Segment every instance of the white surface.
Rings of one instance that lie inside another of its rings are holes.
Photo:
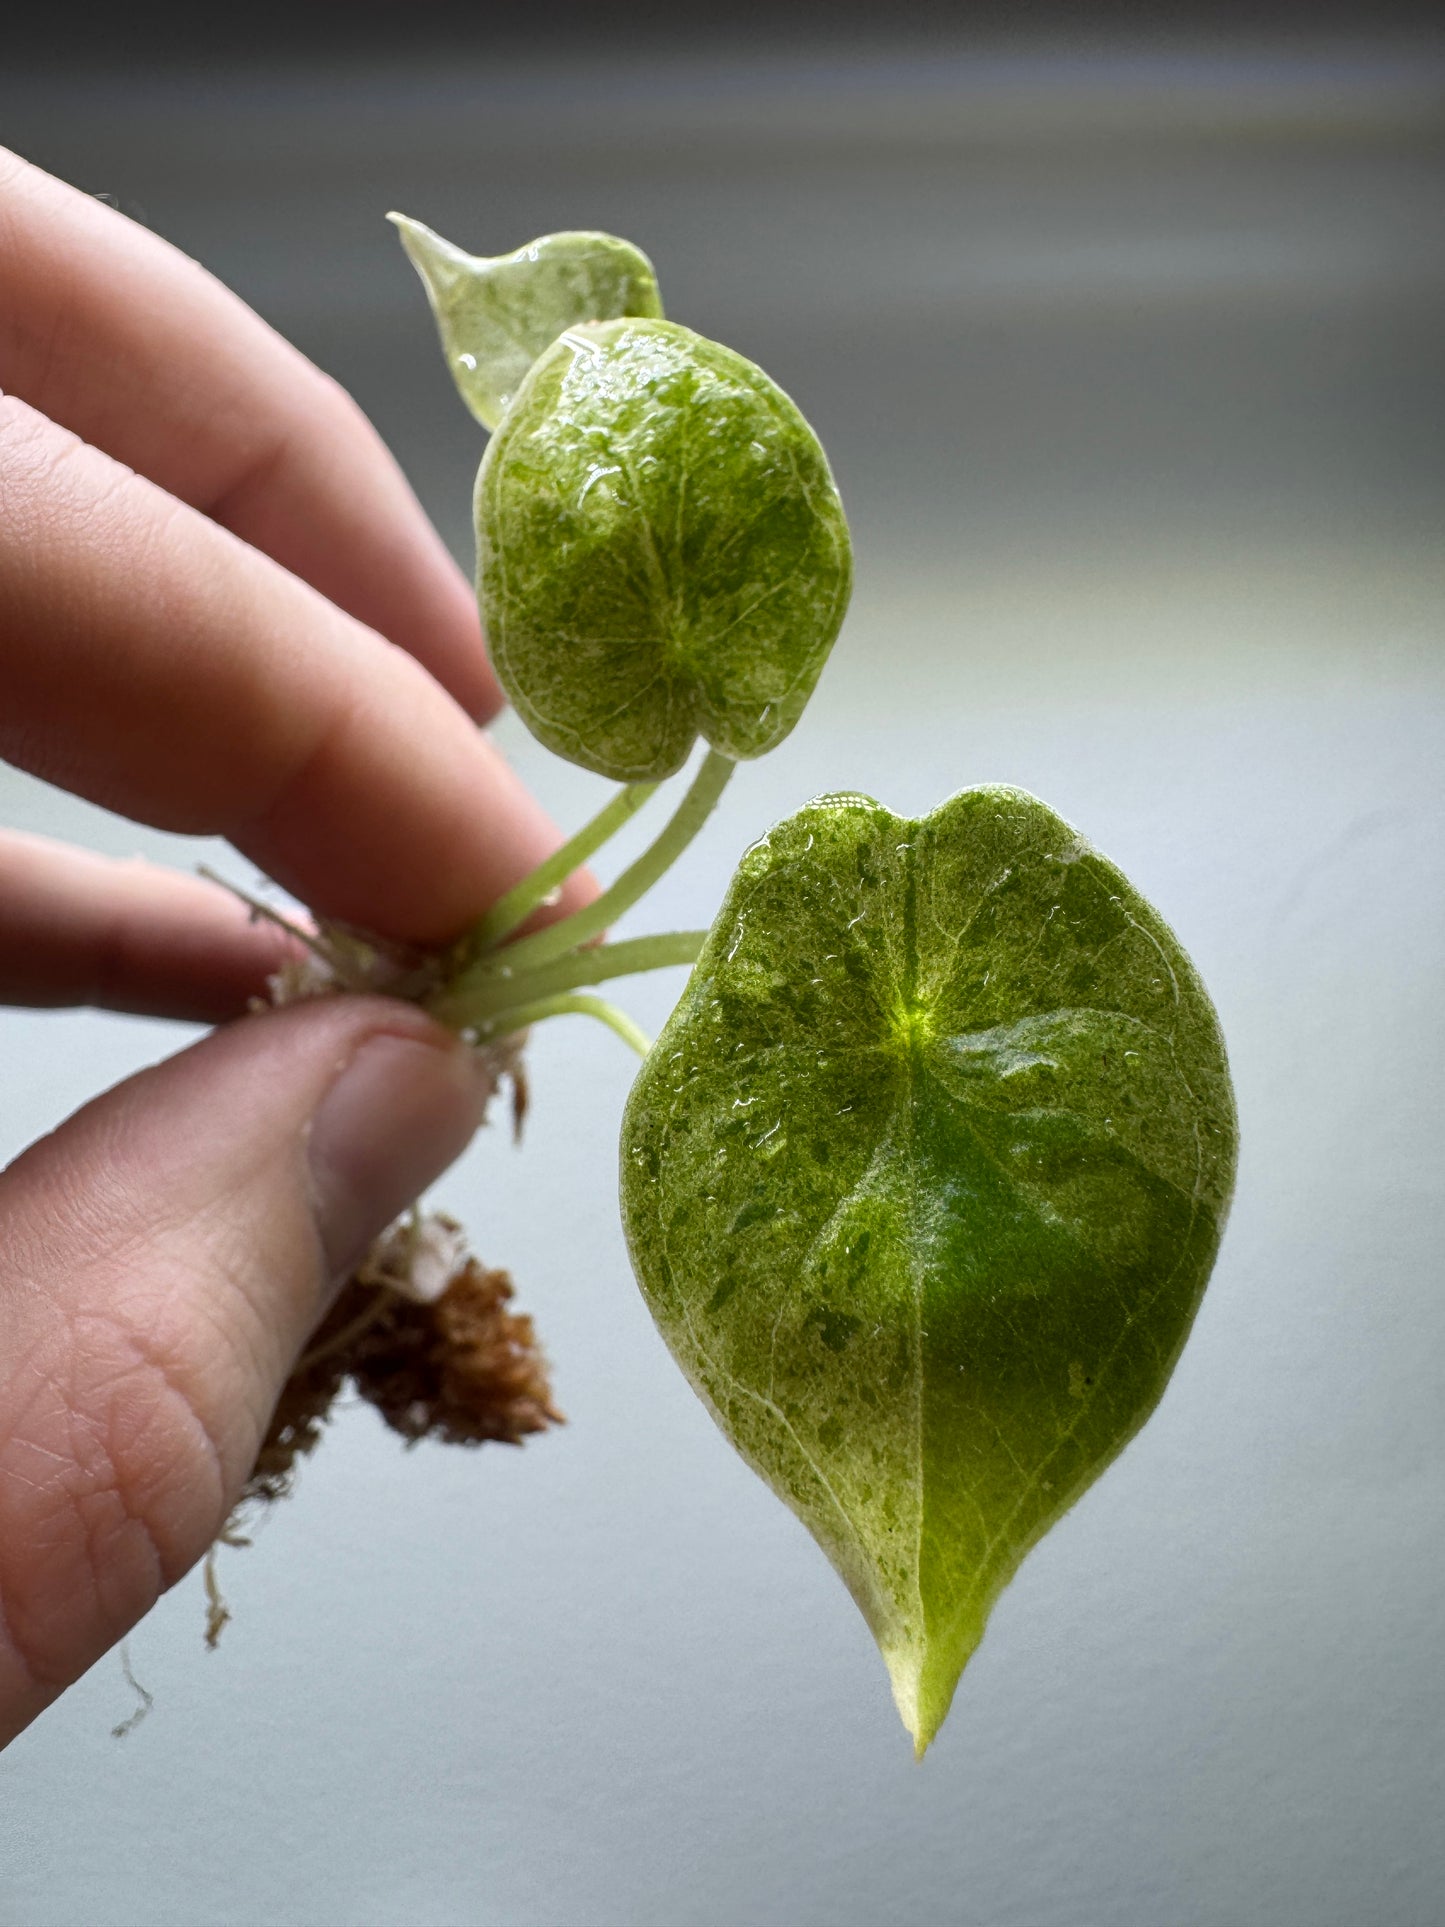
[[[539,1033],[527,1147],[491,1132],[439,1191],[539,1319],[570,1426],[519,1451],[405,1453],[368,1413],[349,1413],[252,1549],[222,1561],[234,1622],[207,1656],[198,1579],[168,1598],[130,1643],[156,1711],[123,1745],[109,1735],[133,1701],[111,1658],[0,1759],[0,1919],[27,1927],[484,1923],[486,1927],[1172,1927],[1426,1927],[1444,1915],[1445,1294],[1441,1294],[1445,639],[1438,404],[1440,138],[1423,127],[1420,62],[1403,88],[1376,76],[1373,112],[1153,123],[1121,147],[1080,109],[1065,131],[993,113],[982,148],[930,98],[917,141],[821,115],[822,129],[768,141],[766,112],[691,149],[634,86],[629,121],[583,155],[564,89],[536,93],[533,142],[489,147],[485,115],[426,147],[426,81],[310,96],[331,118],[309,138],[303,93],[217,95],[211,120],[118,92],[56,130],[8,103],[5,137],[146,211],[296,330],[376,407],[450,531],[462,529],[472,431],[428,359],[427,320],[372,218],[398,202],[472,246],[507,247],[546,225],[611,224],[650,248],[675,311],[757,353],[809,408],[855,511],[860,590],[842,643],[796,736],[734,784],[689,873],[668,881],[630,928],[706,922],[742,846],[811,793],[853,786],[915,810],[972,781],[1009,780],[1039,792],[1121,865],[1179,930],[1219,1004],[1238,1084],[1244,1147],[1236,1209],[1201,1317],[1161,1410],[1120,1462],[1033,1554],[1002,1602],[935,1749],[916,1769],[865,1628],[819,1553],[721,1441],[669,1363],[631,1285],[612,1194],[617,1121],[631,1066],[616,1039],[569,1019]],[[0,1017],[5,1155],[95,1088],[171,1046],[164,1027],[86,1014]],[[0,774],[0,816],[116,848],[196,854]],[[569,823],[601,792],[504,727],[516,759]],[[286,189],[246,198],[248,157],[266,143],[289,157]],[[621,995],[654,1028],[666,1001],[656,979]],[[1004,307],[969,292],[1019,262]],[[1126,72],[1082,89],[1129,102]]]

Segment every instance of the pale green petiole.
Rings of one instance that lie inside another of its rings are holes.
[[[579,911],[471,964],[449,984],[441,999],[448,1007],[505,973],[513,979],[590,941],[644,896],[680,856],[702,828],[736,767],[734,760],[711,748],[676,812],[653,843],[599,898]],[[614,803],[620,805],[634,786],[630,786]],[[644,969],[656,966],[640,963],[630,968]],[[598,981],[578,977],[574,982]]]
[[[692,964],[707,933],[692,931],[656,935],[569,952],[518,971],[505,966],[484,975],[472,974],[434,995],[426,1006],[443,1023],[460,1030],[486,1029],[493,1035],[520,1027],[515,1012],[570,991],[616,977],[675,965]]]
[[[644,1059],[652,1046],[649,1038],[627,1014],[606,1000],[586,993],[558,995],[510,1010],[501,1018],[479,1025],[476,1030],[476,1042],[484,1044],[507,1032],[518,1030],[553,1016],[569,1014],[590,1015],[606,1025]]]
[[[660,785],[652,782],[628,784],[587,824],[503,896],[481,918],[459,948],[473,958],[495,947],[553,894],[571,874],[589,860],[652,796]]]

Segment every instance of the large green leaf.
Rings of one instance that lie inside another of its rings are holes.
[[[436,320],[447,365],[467,406],[488,430],[496,427],[534,360],[567,328],[578,322],[629,315],[661,316],[662,308],[654,272],[646,256],[630,243],[605,233],[583,231],[548,234],[504,256],[474,257],[412,218],[392,213],[408,255],[424,283]]]
[[[843,618],[852,577],[846,520],[821,445],[794,404],[760,369],[733,351],[666,321],[619,321],[570,329],[537,361],[485,454],[476,495],[480,594],[495,667],[518,712],[536,736],[558,754],[619,780],[661,779],[679,769],[699,734],[731,758],[750,758],[768,751],[790,731],[806,703]]]
[[[640,1284],[665,1338],[726,1434],[812,1531],[848,1585],[879,1641],[900,1712],[921,1752],[940,1726],[994,1601],[1027,1550],[1119,1452],[1160,1398],[1207,1282],[1231,1192],[1237,1133],[1223,1041],[1205,989],[1173,934],[1124,877],[1044,805],[1016,789],[965,790],[923,820],[902,819],[863,796],[823,797],[783,823],[746,854],[677,1009],[641,1071],[625,1114],[621,1168],[625,1225]]]

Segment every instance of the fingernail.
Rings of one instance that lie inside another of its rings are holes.
[[[360,1262],[372,1241],[462,1152],[483,1118],[489,1086],[473,1051],[438,1034],[436,1043],[392,1034],[375,1035],[362,1044],[327,1092],[312,1120],[308,1148],[315,1218],[331,1280],[343,1281]]]

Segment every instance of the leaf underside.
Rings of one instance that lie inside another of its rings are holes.
[[[484,426],[494,430],[536,358],[567,328],[579,322],[625,316],[661,316],[662,305],[652,264],[636,246],[607,233],[580,231],[548,234],[506,255],[490,258],[472,256],[410,217],[392,215],[408,255],[423,281],[436,319],[447,366],[467,406]]]
[[[699,735],[734,760],[762,755],[785,737],[802,711],[841,624],[851,585],[851,554],[845,517],[822,448],[794,404],[759,368],[730,350],[669,322],[619,320],[569,329],[536,363],[488,448],[478,477],[476,500],[480,596],[494,663],[508,695],[534,735],[563,757],[619,780],[660,780],[680,768]]]
[[[1205,989],[1173,934],[1121,874],[1044,805],[1016,789],[975,788],[915,822],[860,796],[823,797],[780,825],[745,856],[680,1003],[638,1078],[623,1121],[621,1197],[633,1261],[647,1302],[678,1361],[737,1448],[803,1520],[845,1580],[879,1642],[901,1714],[921,1753],[939,1728],[994,1601],[1028,1549],[1116,1456],[1160,1398],[1207,1282],[1232,1188],[1237,1131],[1223,1041]]]

